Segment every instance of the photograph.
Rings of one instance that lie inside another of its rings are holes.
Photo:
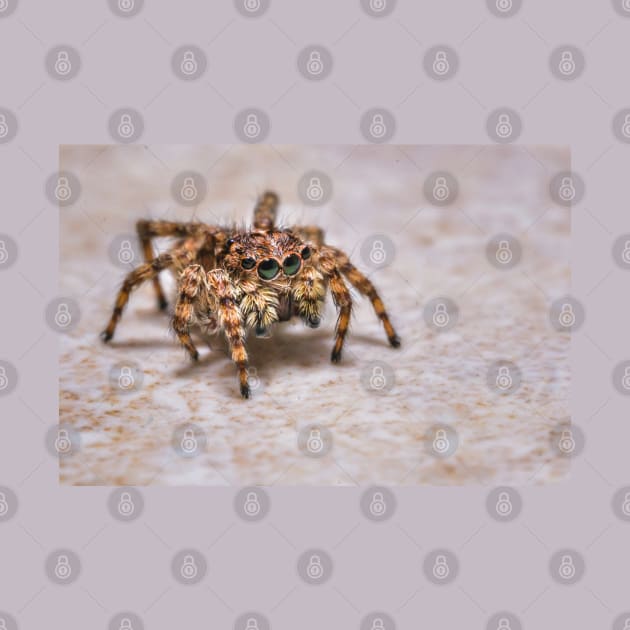
[[[525,485],[560,481],[570,472],[569,459],[581,442],[572,427],[568,403],[570,333],[582,324],[580,307],[570,296],[568,203],[576,191],[570,176],[570,151],[564,146],[326,146],[322,145],[90,146],[63,145],[55,191],[60,203],[60,297],[53,314],[60,330],[59,433],[67,451],[60,449],[60,483],[70,485],[322,485]]]

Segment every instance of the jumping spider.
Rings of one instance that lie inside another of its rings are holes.
[[[245,346],[246,329],[254,329],[257,336],[264,336],[274,323],[298,316],[311,328],[319,327],[327,289],[331,292],[338,314],[331,360],[339,363],[352,311],[352,296],[341,274],[362,294],[369,298],[392,347],[398,347],[400,342],[377,292],[369,279],[356,269],[343,252],[324,243],[322,230],[315,226],[296,226],[289,229],[278,229],[275,225],[278,198],[275,193],[267,192],[259,198],[254,211],[253,229],[249,231],[194,223],[139,220],[137,230],[146,262],[127,275],[118,294],[110,321],[100,337],[106,342],[112,338],[132,289],[152,279],[160,310],[168,305],[158,277],[160,271],[170,268],[178,279],[178,295],[172,323],[176,335],[193,360],[198,360],[198,352],[190,336],[190,325],[195,324],[213,332],[224,331],[233,359],[237,366],[242,397],[248,398],[251,392],[248,383],[248,358]],[[180,237],[172,248],[154,258],[152,237]]]

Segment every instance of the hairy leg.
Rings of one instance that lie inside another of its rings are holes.
[[[322,274],[315,266],[309,265],[304,268],[291,293],[293,300],[294,311],[310,328],[316,328],[320,325],[326,290],[324,278]]]
[[[208,289],[206,279],[206,273],[201,265],[194,264],[184,268],[179,281],[179,292],[172,324],[178,339],[194,361],[198,359],[198,352],[193,342],[189,331],[196,305],[199,300],[206,299]]]
[[[295,226],[290,229],[304,241],[319,247],[324,245],[324,232],[322,228],[314,225],[309,225],[305,226]]]
[[[248,381],[248,357],[244,342],[245,332],[241,312],[236,300],[236,290],[226,272],[220,269],[216,269],[207,273],[207,283],[210,294],[214,296],[220,326],[224,332],[230,348],[232,359],[237,366],[239,377],[241,395],[245,398],[249,398],[250,392]]]
[[[277,195],[273,192],[267,191],[259,198],[254,210],[254,218],[253,225],[254,229],[267,231],[274,229],[277,210],[279,200]]]
[[[401,342],[390,320],[384,305],[379,295],[371,281],[352,264],[346,254],[337,248],[326,246],[323,250],[334,256],[338,268],[347,278],[352,285],[362,294],[369,298],[376,314],[382,323],[390,344],[394,347],[399,347]]]

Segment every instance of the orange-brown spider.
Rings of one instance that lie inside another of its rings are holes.
[[[343,252],[323,243],[323,230],[314,226],[296,226],[289,229],[276,229],[275,224],[278,196],[266,191],[255,206],[253,229],[249,231],[192,223],[140,220],[136,226],[146,262],[127,275],[118,294],[110,321],[101,336],[105,343],[112,338],[131,291],[147,280],[153,281],[160,309],[165,309],[167,304],[158,276],[160,271],[171,268],[178,279],[178,294],[172,324],[178,338],[193,360],[198,360],[198,352],[190,336],[190,326],[195,324],[215,332],[223,331],[227,339],[233,360],[237,365],[242,396],[248,398],[250,394],[248,382],[248,359],[245,343],[246,330],[253,328],[258,336],[263,336],[274,323],[298,316],[311,328],[319,326],[327,288],[331,292],[338,314],[331,360],[339,363],[352,311],[351,295],[342,275],[362,294],[369,298],[392,346],[398,347],[400,342],[379,296],[371,281],[357,269]],[[171,249],[154,258],[152,237],[181,237]]]

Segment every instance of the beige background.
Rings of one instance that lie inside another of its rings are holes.
[[[81,435],[81,453],[61,462],[61,482],[68,484],[238,484],[525,484],[557,480],[567,474],[567,463],[553,454],[549,443],[554,423],[568,415],[568,336],[555,333],[548,321],[549,300],[568,292],[569,211],[551,203],[547,185],[552,174],[570,167],[568,151],[544,147],[209,146],[101,147],[63,147],[60,168],[78,174],[82,187],[81,203],[61,210],[61,293],[78,298],[83,312],[78,328],[61,341],[60,422],[71,424]],[[346,250],[358,267],[368,270],[359,253],[362,241],[374,233],[387,233],[397,246],[393,265],[372,274],[404,344],[399,351],[389,348],[368,301],[358,297],[343,362],[337,367],[329,362],[335,316],[332,304],[321,328],[313,332],[297,322],[276,327],[272,339],[247,341],[260,384],[249,401],[239,399],[235,370],[218,338],[193,367],[169,331],[168,317],[156,312],[150,285],[134,293],[111,346],[102,345],[97,336],[105,324],[124,272],[110,264],[108,246],[118,234],[132,232],[137,218],[198,219],[209,222],[248,221],[256,195],[269,187],[279,192],[285,223],[314,222],[326,229],[329,242]],[[497,271],[485,259],[485,243],[496,233],[506,231],[518,236],[524,248],[523,262],[512,271]],[[208,195],[197,209],[178,207],[170,195],[170,182],[179,171],[193,169],[207,176]],[[311,167],[328,172],[334,181],[334,198],[322,208],[305,208],[297,195],[297,181]],[[455,173],[461,190],[455,206],[434,209],[423,197],[424,178],[435,169]],[[436,335],[423,323],[422,305],[438,295],[452,297],[460,308],[460,321],[453,331]],[[497,397],[485,384],[487,366],[496,359],[514,360],[523,371],[524,385],[512,396]],[[316,421],[331,429],[335,445],[324,459],[308,459],[297,449],[297,430]],[[443,422],[457,429],[461,445],[455,455],[442,462],[426,454],[423,441],[428,427]],[[170,446],[175,426],[192,421],[207,434],[207,452],[191,460],[180,458]],[[107,374],[112,365],[127,358],[139,362],[144,372],[144,387],[136,394],[119,395],[110,388]],[[360,383],[361,372],[372,361],[385,361],[395,369],[396,385],[386,396],[371,395]]]

